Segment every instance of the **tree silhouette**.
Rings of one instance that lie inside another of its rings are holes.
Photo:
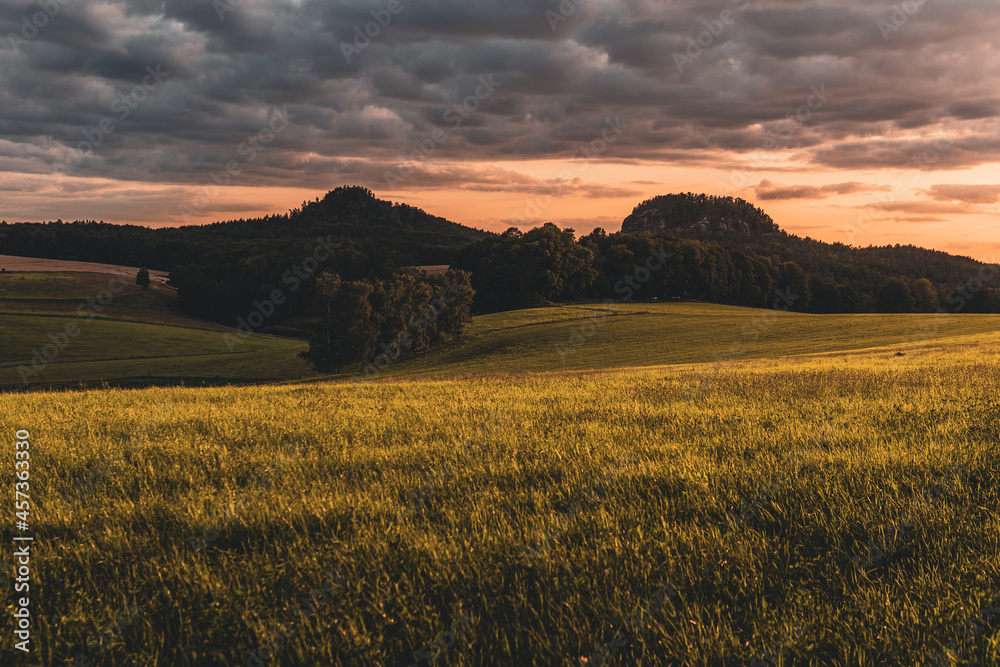
[[[878,292],[876,302],[878,311],[884,313],[901,313],[914,312],[914,300],[909,287],[904,281],[898,278],[888,278]]]

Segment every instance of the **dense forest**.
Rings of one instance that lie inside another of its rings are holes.
[[[910,246],[856,248],[798,237],[782,231],[764,211],[741,199],[688,193],[659,196],[640,203],[623,222],[623,231],[609,234],[601,228],[581,237],[550,224],[524,232],[513,227],[500,235],[467,228],[408,206],[379,200],[367,188],[342,187],[282,215],[197,226],[157,229],[92,222],[0,224],[5,254],[142,266],[168,271],[183,311],[225,324],[245,326],[254,316],[265,330],[326,340],[327,350],[313,362],[331,369],[347,362],[330,349],[331,341],[350,339],[336,313],[354,307],[356,328],[368,337],[352,337],[358,354],[370,354],[401,330],[394,303],[411,315],[426,311],[428,300],[442,288],[409,267],[449,263],[466,286],[458,311],[489,312],[579,300],[694,300],[768,308],[779,294],[794,295],[792,310],[816,313],[859,312],[1000,312],[1000,275],[995,268],[967,258]],[[416,348],[461,332],[461,321],[443,320],[414,343]]]
[[[301,333],[301,326],[282,331],[275,325],[288,319],[308,315],[315,296],[316,277],[326,270],[347,280],[388,278],[402,267],[448,263],[455,250],[469,242],[486,237],[488,233],[455,224],[411,206],[378,200],[370,190],[358,187],[342,187],[285,214],[205,225],[155,229],[90,221],[9,224],[0,222],[0,234],[4,233],[3,254],[148,267],[169,272],[171,285],[177,288],[180,308],[190,314],[234,327],[257,309],[256,302],[279,289],[284,297],[266,323],[273,332]]]
[[[302,355],[320,371],[338,371],[361,363],[365,378],[379,375],[383,369],[408,352],[420,351],[440,342],[459,336],[470,317],[470,307],[474,294],[470,286],[468,274],[451,269],[443,276],[418,276],[405,272],[399,273],[386,280],[360,280],[345,282],[336,274],[323,273],[317,280],[315,307],[316,320],[311,327],[309,350]]]
[[[561,230],[550,224],[525,232],[513,228],[464,247],[456,253],[452,266],[470,272],[476,293],[474,312],[484,313],[582,299],[695,300],[754,307],[769,307],[780,292],[794,295],[793,311],[817,313],[896,312],[1000,312],[1000,269],[966,258],[910,246],[855,248],[791,235],[779,229],[765,212],[741,199],[690,194],[661,196],[641,203],[625,221],[622,232],[610,234],[599,228],[577,240],[572,230]]]

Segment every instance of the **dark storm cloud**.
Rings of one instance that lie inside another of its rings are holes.
[[[321,170],[326,165],[360,159],[379,179],[437,131],[448,134],[420,168],[436,163],[567,157],[600,140],[610,118],[628,126],[599,153],[603,160],[707,164],[713,155],[756,152],[771,137],[777,149],[798,151],[799,159],[826,168],[962,168],[993,161],[1000,145],[995,119],[1000,107],[994,84],[1000,61],[991,45],[1000,27],[1000,10],[994,0],[964,0],[926,4],[900,15],[894,2],[811,0],[673,0],[481,0],[46,0],[40,4],[0,0],[0,169],[43,174],[75,151],[109,117],[116,127],[89,149],[70,174],[126,180],[202,184],[229,160],[239,158],[240,146],[264,129],[269,111],[287,108],[294,120],[243,168],[240,183],[328,187],[340,173]],[[158,66],[170,76],[122,115],[121,102],[141,85],[148,67]],[[42,12],[44,26],[30,24]],[[486,92],[483,76],[496,83]]]

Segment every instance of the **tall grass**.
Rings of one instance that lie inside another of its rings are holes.
[[[735,363],[710,374],[699,366],[549,375],[503,375],[455,380],[244,388],[116,390],[54,394],[0,395],[0,430],[12,444],[15,429],[31,429],[35,555],[31,593],[35,650],[27,663],[11,649],[11,632],[3,632],[2,664],[65,665],[81,655],[99,665],[452,665],[837,665],[998,664],[1000,637],[991,604],[1000,590],[997,444],[1000,437],[996,343],[930,348],[897,358],[885,352]]]

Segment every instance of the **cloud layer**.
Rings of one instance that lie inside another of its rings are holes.
[[[767,180],[755,188],[759,199],[814,199],[874,191],[861,183],[836,178],[836,170],[957,170],[994,162],[999,148],[997,81],[1000,65],[994,37],[1000,30],[1000,10],[994,0],[953,0],[947,3],[844,0],[284,0],[0,0],[0,190],[37,187],[29,175],[65,174],[58,187],[71,187],[76,177],[177,187],[219,184],[323,190],[345,182],[360,182],[378,190],[467,188],[524,193],[552,190],[552,179],[513,172],[504,162],[559,159],[567,162],[561,195],[631,197],[632,188],[587,184],[571,166],[595,157],[622,164],[737,165],[753,154],[785,154],[799,169],[833,171],[829,186],[779,186]],[[938,185],[925,191],[936,202],[996,203],[997,191]],[[279,132],[271,128],[276,113],[289,120]]]

